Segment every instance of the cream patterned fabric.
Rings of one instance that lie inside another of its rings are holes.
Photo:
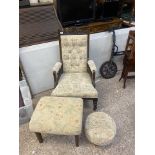
[[[88,60],[88,64],[92,73],[94,70],[96,73],[97,68],[96,70],[96,66],[93,60]]]
[[[30,121],[29,126],[30,131],[34,132],[47,133],[62,135],[79,135],[81,132],[82,127],[83,107],[83,100],[79,98],[58,97],[50,97],[46,96],[46,97],[41,98],[36,107],[34,111]]]
[[[61,43],[62,55],[63,67],[63,71],[67,73],[85,72],[87,71],[87,42],[88,36],[86,35],[61,35]]]
[[[103,112],[96,112],[92,113],[87,117],[85,127],[85,132],[86,136],[90,142],[94,143],[94,144],[102,146],[105,145],[110,144],[114,138],[116,133],[116,125],[113,119],[107,114]]]
[[[91,80],[91,79],[88,73],[64,73],[61,77],[58,84],[54,90],[53,91],[51,95],[54,96],[68,96],[73,97],[90,98],[97,98],[98,96],[97,90],[93,87]]]
[[[57,62],[54,66],[53,69],[53,73],[55,71],[57,74],[60,69],[62,65],[62,63],[61,62]]]

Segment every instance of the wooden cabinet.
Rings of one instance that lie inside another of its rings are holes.
[[[76,31],[81,32],[79,31],[84,32],[94,33],[106,31],[112,28],[113,27],[121,27],[122,23],[122,20],[118,18],[116,18],[110,21],[102,22],[93,22],[85,25],[79,26],[73,26],[64,28],[65,31],[68,32],[74,32]]]

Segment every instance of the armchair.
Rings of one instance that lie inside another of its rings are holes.
[[[95,64],[93,60],[89,60],[89,34],[75,34],[77,35],[69,34],[60,34],[59,37],[60,57],[60,62],[58,62],[54,65],[53,69],[54,83],[54,89],[51,95],[53,96],[70,97],[79,97],[85,100],[85,99],[89,99],[93,100],[94,108],[92,109],[97,110],[98,93],[96,89],[95,88],[95,78],[96,68]]]

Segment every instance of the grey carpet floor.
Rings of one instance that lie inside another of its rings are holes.
[[[84,132],[84,128],[80,138],[80,147],[75,147],[74,136],[61,136],[57,135],[43,134],[44,143],[40,144],[33,133],[29,132],[28,123],[21,125],[19,129],[20,134],[19,145],[19,151],[20,155],[88,155],[134,155],[135,153],[135,79],[128,79],[126,85],[126,89],[122,89],[123,81],[117,82],[120,76],[119,72],[114,78],[106,80],[106,79],[99,78],[96,83],[96,87],[99,93],[98,110],[96,111],[103,111],[107,113],[115,120],[117,127],[117,133],[114,139],[113,143],[105,147],[96,146],[90,143],[86,138]],[[89,113],[93,112],[93,106],[91,101],[87,101],[84,105],[84,110],[83,127],[87,116]],[[33,101],[34,106],[41,96],[50,95],[51,91],[52,90],[36,95]]]

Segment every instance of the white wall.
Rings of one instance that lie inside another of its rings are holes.
[[[52,68],[56,62],[60,60],[59,54],[59,50],[58,41],[54,41],[54,42],[45,43],[31,46],[27,47],[20,48],[19,52],[20,54],[20,59],[27,77],[27,79],[29,83],[33,94],[36,94],[49,89],[53,88],[53,81]],[[110,56],[112,45],[112,33],[107,32],[103,32],[101,33],[91,34],[90,37],[90,59],[94,60],[96,64],[98,72],[97,71],[97,76],[99,76],[99,69],[102,63],[108,60]],[[132,28],[128,28],[124,29],[116,30],[116,45],[119,47],[119,51],[124,51],[125,49],[126,41],[128,36],[128,32],[130,29],[134,29],[134,27]]]

